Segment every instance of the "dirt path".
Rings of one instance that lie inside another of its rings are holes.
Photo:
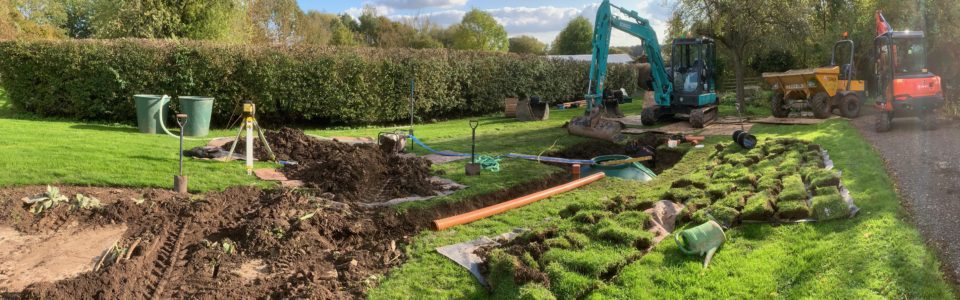
[[[937,131],[922,131],[918,119],[912,118],[895,119],[892,131],[877,134],[874,129],[875,116],[871,114],[862,116],[852,122],[869,142],[870,141],[881,153],[887,164],[887,168],[897,182],[900,195],[928,244],[937,250],[944,265],[944,271],[957,284],[960,277],[960,244],[955,241],[960,230],[960,155],[957,151],[960,147],[960,122],[942,121]]]

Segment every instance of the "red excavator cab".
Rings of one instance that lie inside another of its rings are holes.
[[[897,117],[918,117],[921,121],[922,129],[931,130],[936,128],[936,110],[944,105],[944,99],[940,77],[930,72],[927,67],[925,37],[923,31],[893,31],[879,10],[877,15],[877,27],[878,35],[875,39],[875,74],[877,82],[877,107],[879,111],[876,126],[878,132],[890,130],[892,126],[892,118]]]

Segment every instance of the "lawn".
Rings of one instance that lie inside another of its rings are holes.
[[[135,127],[127,125],[93,124],[40,118],[12,111],[4,96],[0,91],[0,151],[0,169],[7,171],[0,174],[0,186],[58,184],[105,186],[169,188],[178,169],[178,140],[166,135],[152,135],[140,134]],[[247,175],[241,162],[227,163],[215,161],[187,159],[184,163],[184,172],[190,178],[189,186],[192,191],[203,191],[241,185],[262,184]],[[211,137],[236,135],[230,130],[213,130]],[[204,141],[186,141],[185,148],[203,145]],[[266,167],[271,164],[259,164]]]
[[[844,175],[844,181],[862,209],[856,218],[822,223],[782,225],[744,225],[728,231],[730,241],[718,252],[709,269],[700,269],[700,259],[681,255],[671,240],[660,244],[650,253],[636,260],[626,258],[630,254],[598,245],[592,249],[607,254],[605,262],[629,261],[613,279],[597,283],[589,289],[591,298],[817,298],[955,298],[953,287],[943,279],[937,260],[907,219],[879,156],[845,120],[833,120],[817,126],[782,126],[756,125],[752,131],[761,137],[796,136],[824,145]],[[170,187],[170,176],[176,172],[177,141],[169,136],[140,134],[130,125],[93,124],[40,118],[11,111],[0,94],[0,169],[10,170],[0,176],[0,186],[43,184],[68,184],[137,187]],[[379,280],[368,293],[374,299],[465,298],[514,298],[520,290],[501,287],[493,296],[458,265],[434,252],[435,247],[506,232],[519,227],[536,228],[572,226],[557,213],[572,203],[594,203],[617,195],[658,196],[672,179],[701,167],[709,151],[695,148],[681,163],[650,183],[629,182],[612,178],[506,213],[441,232],[423,231],[405,248],[411,259]],[[500,155],[512,152],[534,154],[573,145],[587,140],[569,136],[559,126],[583,110],[553,111],[550,121],[519,123],[496,115],[478,118],[481,123],[477,133],[478,152],[489,155]],[[507,188],[560,171],[556,168],[527,161],[503,160],[501,173],[488,172],[478,177],[462,176],[463,162],[433,167],[447,176],[472,187],[452,195],[403,207],[420,207],[452,201]],[[222,189],[234,185],[261,184],[244,173],[242,164],[187,160],[184,165],[195,191]],[[466,118],[416,126],[416,135],[435,148],[465,152],[470,150],[470,132]],[[327,136],[373,136],[387,128],[308,130],[312,134]],[[625,113],[638,113],[641,106],[637,103],[622,106]],[[234,129],[212,131],[211,136],[235,135]],[[721,107],[721,114],[732,114],[732,106]],[[728,141],[724,137],[710,139],[710,143]],[[426,153],[420,147],[412,147],[415,153]],[[558,290],[571,288],[556,282]],[[201,145],[198,141],[190,141],[187,146]]]
[[[596,283],[586,298],[666,299],[687,298],[853,298],[901,298],[950,299],[955,297],[953,287],[944,280],[937,260],[913,226],[905,221],[906,217],[879,156],[846,121],[837,120],[814,126],[780,126],[756,125],[753,131],[761,137],[794,136],[814,141],[828,149],[839,170],[844,171],[844,182],[862,210],[856,218],[836,221],[775,226],[759,224],[743,225],[728,231],[729,242],[722,247],[708,269],[702,269],[700,258],[683,256],[672,241],[661,243],[650,253],[624,267],[612,281]],[[673,179],[698,169],[707,158],[708,150],[693,150],[682,162],[653,181],[645,184],[609,179],[500,215],[445,231],[420,233],[408,248],[411,258],[406,264],[391,272],[371,294],[373,299],[456,298],[515,298],[519,289],[499,287],[494,295],[478,284],[464,269],[433,251],[435,247],[503,233],[518,227],[535,229],[555,226],[561,229],[572,225],[558,217],[558,213],[572,203],[589,203],[623,194],[642,197],[661,194]],[[571,286],[558,286],[553,291],[566,291]],[[710,142],[726,142],[726,138],[713,138]]]

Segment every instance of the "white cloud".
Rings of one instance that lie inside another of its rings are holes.
[[[506,30],[509,36],[530,35],[546,43],[552,42],[557,34],[564,28],[569,21],[578,16],[583,16],[593,24],[599,4],[591,4],[580,7],[560,7],[550,6],[528,7],[507,7],[491,9],[486,9]],[[666,31],[666,21],[669,17],[675,0],[642,0],[634,8],[641,16],[648,19],[658,34],[658,38],[662,40]],[[391,19],[427,18],[432,22],[441,26],[447,26],[460,22],[466,11],[459,9],[449,9],[415,15],[391,15]],[[642,44],[640,40],[618,30],[613,30],[611,41],[611,46],[629,46]],[[455,2],[458,0],[411,0],[405,2]]]
[[[463,6],[467,3],[467,0],[380,0],[376,3],[397,9],[411,9],[434,8],[447,8]]]
[[[368,7],[372,7],[376,15],[383,16],[392,14],[394,10],[391,7],[383,5],[375,5],[369,4]],[[355,18],[357,18],[363,14],[364,8],[352,7],[343,12]]]

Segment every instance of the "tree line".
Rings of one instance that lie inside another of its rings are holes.
[[[366,6],[358,18],[344,13],[336,14],[302,10],[295,0],[211,0],[197,1],[175,0],[0,0],[0,39],[50,39],[65,38],[82,39],[91,38],[104,39],[127,38],[208,40],[236,43],[297,45],[364,46],[386,48],[442,48],[530,54],[589,54],[592,35],[592,23],[581,17],[572,20],[550,47],[532,36],[517,36],[508,39],[506,30],[490,13],[477,9],[467,12],[459,23],[444,27],[432,22],[429,18],[417,16],[395,20],[379,14],[373,7]]]

